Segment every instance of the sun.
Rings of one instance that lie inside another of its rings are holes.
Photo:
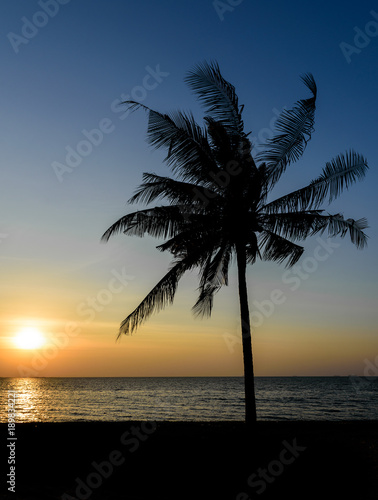
[[[40,347],[45,343],[45,339],[42,333],[37,328],[31,327],[26,327],[19,331],[15,337],[14,341],[17,347],[21,349],[36,349]]]

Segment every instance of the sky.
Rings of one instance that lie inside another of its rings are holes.
[[[128,114],[120,102],[130,97],[162,112],[191,109],[200,125],[204,113],[184,81],[186,73],[201,61],[218,61],[224,77],[236,87],[246,128],[256,148],[272,135],[277,114],[309,94],[300,77],[308,71],[314,75],[318,88],[315,132],[301,160],[289,168],[272,195],[278,196],[308,184],[333,157],[352,148],[366,157],[370,168],[365,179],[351,187],[326,210],[356,219],[368,218],[369,247],[358,251],[347,238],[312,237],[305,244],[305,252],[294,271],[263,261],[247,269],[256,376],[359,375],[378,374],[377,289],[377,155],[378,6],[370,1],[256,2],[249,0],[112,1],[96,0],[21,0],[0,5],[1,107],[0,138],[0,257],[1,261],[0,346],[0,376],[239,376],[243,374],[239,310],[235,266],[231,270],[229,285],[217,294],[211,319],[196,319],[190,311],[196,300],[197,273],[183,276],[173,305],[151,317],[137,332],[116,342],[118,326],[166,272],[171,257],[156,250],[157,240],[116,236],[106,244],[100,242],[101,235],[118,218],[136,208],[126,205],[147,171],[170,176],[163,152],[152,150],[146,142],[147,116],[141,112]],[[23,349],[15,344],[15,337],[24,331],[40,331],[45,341],[38,349]]]

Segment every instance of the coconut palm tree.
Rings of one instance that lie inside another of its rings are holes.
[[[142,109],[148,113],[147,139],[151,146],[167,150],[165,161],[175,175],[169,177],[148,173],[143,173],[143,182],[129,202],[154,206],[127,214],[114,223],[102,236],[105,241],[117,233],[141,237],[147,234],[165,241],[156,247],[173,255],[173,261],[168,271],[140,303],[121,323],[118,338],[123,334],[130,334],[153,313],[173,302],[179,280],[187,270],[199,269],[199,297],[193,308],[194,313],[201,316],[211,314],[214,295],[222,286],[228,284],[228,273],[232,259],[236,257],[240,305],[245,387],[245,412],[247,424],[256,422],[256,411],[252,349],[246,275],[246,266],[257,260],[283,262],[289,267],[297,263],[305,249],[299,243],[309,236],[326,232],[329,237],[349,235],[352,242],[360,249],[366,245],[367,237],[363,230],[367,227],[366,219],[346,219],[340,214],[330,214],[319,208],[323,201],[331,202],[355,181],[364,177],[368,166],[365,158],[353,151],[341,154],[326,164],[321,174],[305,187],[273,200],[271,192],[288,166],[300,158],[313,132],[317,88],[312,74],[302,76],[303,82],[310,92],[310,96],[295,103],[292,109],[283,111],[276,122],[277,133],[266,142],[264,149],[254,156],[253,146],[244,130],[242,111],[234,86],[224,79],[217,63],[204,63],[196,66],[186,77],[186,82],[199,99],[206,111],[203,127],[197,124],[192,114],[187,112],[161,113],[135,101],[124,102],[131,110]],[[155,203],[162,198],[165,204]]]

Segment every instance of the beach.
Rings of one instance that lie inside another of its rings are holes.
[[[378,495],[378,422],[374,421],[297,421],[258,422],[254,430],[248,431],[243,422],[180,422],[127,421],[113,422],[24,423],[16,426],[12,458],[15,462],[14,476],[15,492],[4,486],[6,474],[10,474],[8,436],[7,424],[1,424],[2,463],[6,465],[2,480],[1,499],[25,500],[62,499],[150,499],[159,500],[182,499],[209,499],[234,500],[290,498],[353,499],[376,499]]]

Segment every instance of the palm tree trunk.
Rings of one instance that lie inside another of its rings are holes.
[[[238,245],[236,249],[237,257],[238,279],[241,319],[243,355],[244,367],[245,397],[245,410],[246,424],[249,426],[253,425],[256,421],[256,405],[255,396],[254,375],[252,349],[252,343],[250,322],[248,302],[248,298],[246,278],[246,262],[245,245]]]

